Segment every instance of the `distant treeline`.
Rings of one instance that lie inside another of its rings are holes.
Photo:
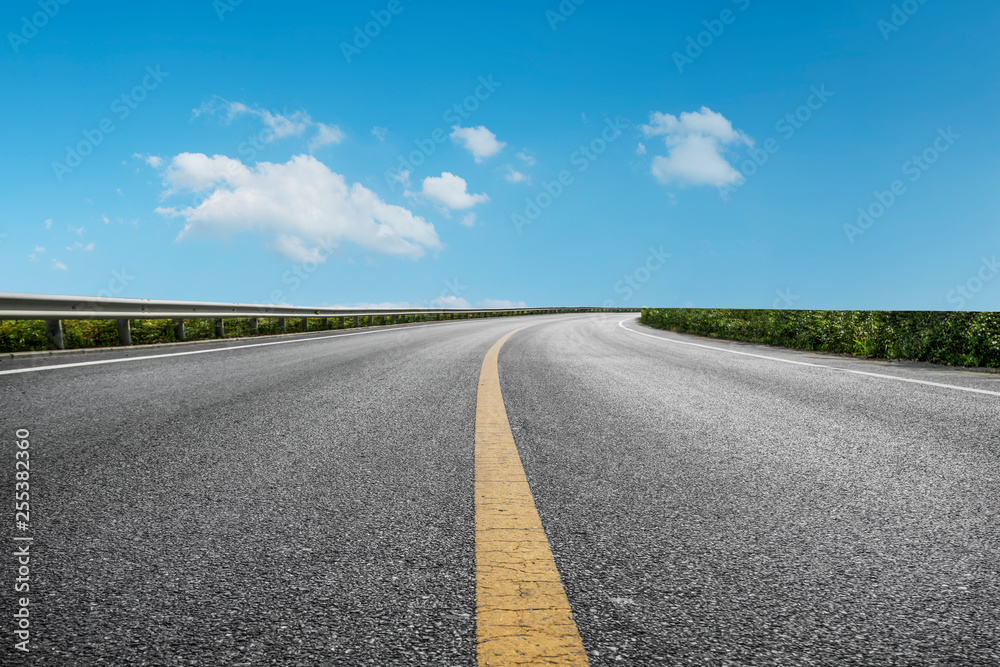
[[[897,311],[825,311],[785,310],[644,308],[640,322],[657,328],[721,339],[752,342],[809,350],[843,353],[872,358],[913,360],[972,367],[1000,367],[1000,313]]]

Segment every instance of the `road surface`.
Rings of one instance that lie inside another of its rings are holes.
[[[0,363],[0,400],[8,499],[14,493],[15,430],[30,430],[31,519],[29,532],[17,532],[11,505],[6,553],[15,552],[13,537],[30,535],[30,653],[15,651],[14,620],[5,611],[3,664],[76,665],[475,665],[477,661],[477,396],[487,354],[503,336],[518,329],[498,352],[499,382],[510,431],[590,665],[1000,665],[1000,376],[916,365],[877,363],[691,337],[648,329],[626,315],[595,314],[477,320],[299,336],[277,345],[214,343],[173,349],[101,353]],[[4,610],[16,609],[16,559],[8,555],[3,567]]]

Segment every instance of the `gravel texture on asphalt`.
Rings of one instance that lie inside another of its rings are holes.
[[[13,434],[18,427],[31,430],[32,548],[32,651],[27,658],[11,650],[10,618],[5,619],[0,664],[79,665],[475,665],[474,427],[477,381],[485,352],[505,333],[531,323],[500,351],[500,375],[511,426],[592,665],[1000,665],[1000,398],[676,346],[620,329],[621,314],[462,321],[225,352],[0,376],[5,482],[13,489]],[[1000,378],[983,374],[823,357],[829,365],[1000,391]],[[714,341],[709,344],[809,362],[818,355]],[[0,371],[78,361],[48,358],[0,362]],[[14,609],[10,556],[3,567],[3,608]],[[626,326],[660,337],[705,342],[632,323]],[[85,356],[87,361],[136,354],[122,351]]]
[[[214,354],[176,357],[0,377],[7,460],[13,461],[12,438],[17,427],[31,430],[33,553],[33,649],[26,662],[4,639],[3,663],[67,665],[475,665],[475,598],[473,429],[479,369],[486,351],[499,337],[532,317],[405,327],[373,334]],[[46,359],[2,364],[1,369],[54,363]],[[10,586],[4,585],[4,609],[13,609]],[[13,490],[13,465],[4,474]]]
[[[1000,398],[784,364],[662,342],[622,331],[619,316],[538,326],[514,336],[500,354],[501,379],[513,432],[592,665],[1000,665],[1000,464]],[[1000,391],[1000,377],[945,370],[838,360],[843,367]],[[737,349],[803,360],[813,355],[740,344]],[[697,340],[632,324],[628,327],[680,340]]]

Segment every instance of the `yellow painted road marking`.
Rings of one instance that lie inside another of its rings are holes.
[[[479,666],[538,665],[585,666],[589,663],[523,469],[510,428],[499,383],[498,357],[501,346],[519,329],[501,338],[488,352],[483,362],[478,390],[475,435],[475,485],[477,592],[477,655]]]

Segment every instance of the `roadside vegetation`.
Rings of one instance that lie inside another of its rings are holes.
[[[852,355],[870,358],[922,361],[968,367],[1000,367],[1000,313],[895,311],[812,311],[780,310],[647,308],[642,310],[641,322],[656,328],[714,338]]]
[[[113,347],[119,344],[116,320],[63,320],[63,334],[66,349]],[[46,350],[52,348],[46,336],[45,321],[17,320],[0,321],[0,353]],[[139,345],[175,342],[174,320],[165,319],[130,319],[132,345]],[[185,339],[190,341],[217,339],[214,319],[187,319],[185,323]],[[352,318],[347,317],[342,325],[339,318],[331,318],[324,329],[322,318],[309,318],[308,331],[333,330],[368,325],[369,317]],[[250,337],[250,319],[243,318],[225,319],[225,338]],[[259,318],[258,336],[271,335],[283,333],[278,318]],[[287,333],[297,333],[306,331],[303,318],[287,318]],[[430,321],[433,316],[411,315],[395,316],[395,323]],[[389,317],[381,317],[379,323],[388,323]]]

